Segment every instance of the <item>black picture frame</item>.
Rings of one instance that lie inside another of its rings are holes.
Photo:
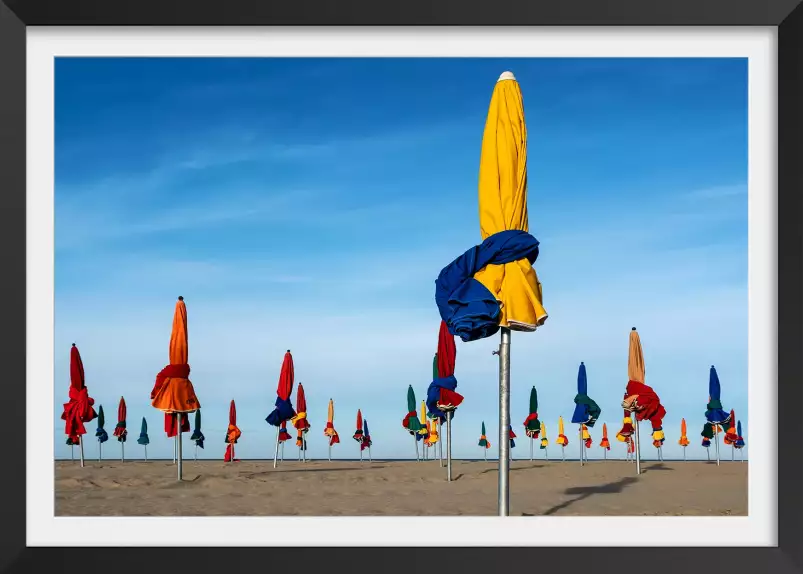
[[[131,573],[255,571],[291,567],[300,556],[303,570],[328,572],[344,568],[366,572],[379,568],[386,573],[433,567],[455,572],[542,571],[588,570],[617,573],[634,569],[652,574],[716,570],[730,572],[803,572],[803,449],[800,445],[800,412],[803,407],[803,311],[801,307],[803,248],[801,221],[803,210],[803,13],[799,0],[682,0],[658,2],[639,0],[581,0],[542,2],[531,0],[442,0],[431,2],[386,3],[366,0],[271,2],[160,0],[118,1],[108,0],[3,0],[0,6],[0,243],[3,247],[3,275],[0,281],[3,326],[0,354],[7,393],[3,398],[2,418],[7,437],[25,436],[26,404],[20,383],[25,380],[26,332],[25,252],[26,174],[26,26],[112,25],[117,26],[281,25],[328,26],[380,25],[587,26],[778,26],[778,400],[777,438],[780,457],[778,463],[778,548],[454,548],[447,552],[434,548],[376,548],[363,550],[332,548],[282,549],[201,548],[178,551],[168,548],[26,548],[26,480],[24,451],[18,446],[9,446],[0,476],[2,535],[0,539],[0,570],[10,573],[49,571],[74,572],[110,570],[117,574]],[[287,538],[302,534],[286,531]]]

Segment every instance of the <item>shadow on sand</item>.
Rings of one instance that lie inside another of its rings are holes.
[[[552,515],[576,502],[586,499],[595,494],[616,494],[620,493],[628,486],[639,480],[635,477],[625,477],[615,482],[599,486],[581,487],[574,487],[568,488],[563,492],[568,495],[578,495],[571,499],[555,506],[545,511],[542,515]],[[531,514],[523,513],[522,516],[534,516]]]

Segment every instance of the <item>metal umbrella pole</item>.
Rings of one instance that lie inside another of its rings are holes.
[[[686,460],[686,448],[684,445],[683,450],[683,457],[684,463]]]
[[[736,461],[735,460],[735,447],[732,443],[732,462]]]
[[[498,516],[509,516],[509,493],[510,449],[509,436],[510,414],[510,355],[511,333],[510,328],[502,327],[498,354],[499,358],[499,460],[498,497]]]
[[[716,452],[716,458],[717,466],[720,466],[719,440],[718,438],[718,424],[714,426],[714,436]]]
[[[177,480],[180,481],[182,480],[183,471],[182,456],[182,435],[181,431],[180,420],[179,421],[178,431],[176,437],[177,461]]]
[[[416,453],[416,461],[419,462],[420,460],[418,445],[417,437],[415,433],[411,433],[412,437],[414,441],[414,445]]]
[[[635,414],[635,411],[632,411],[632,416],[635,427],[635,443],[634,447],[635,451],[636,467],[637,475],[641,474],[640,473],[640,444],[639,427],[639,423]]]
[[[583,434],[582,429],[582,425],[583,424],[579,425],[579,433],[580,457],[580,461],[581,467],[583,466],[584,450]]]
[[[279,436],[280,428],[278,425],[277,428],[275,446],[275,450],[273,464],[273,466],[274,470],[277,466],[277,462],[279,453]]]
[[[99,456],[98,461],[101,461],[102,459],[102,443],[99,438],[98,440],[99,448]]]
[[[530,460],[532,463],[533,459],[533,438],[531,435],[530,440]]]
[[[84,456],[84,454],[83,436],[79,435],[80,458],[80,462],[82,469],[85,465]]]
[[[198,462],[197,461],[197,456],[198,446],[196,443],[194,450],[194,461]]]
[[[281,456],[280,460],[283,462],[284,460],[284,456],[283,458],[285,444],[283,441],[281,444]]]
[[[125,461],[124,452],[124,447],[125,443],[123,442],[121,442],[121,462],[123,462]]]
[[[177,444],[174,440],[173,464],[176,464],[177,460]]]
[[[74,461],[74,445],[71,445],[71,461]]]
[[[146,463],[148,461],[147,454],[147,445],[144,446],[145,452],[145,459]]]
[[[451,431],[451,417],[452,411],[448,411],[446,414],[447,420],[447,435],[446,433],[447,441],[447,481],[452,481],[452,475],[451,452],[452,448]]]
[[[330,442],[328,449],[328,461],[331,462],[331,451],[332,447]]]

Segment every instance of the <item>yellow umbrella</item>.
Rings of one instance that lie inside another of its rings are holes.
[[[330,398],[328,406],[328,413],[326,426],[324,430],[324,435],[329,438],[329,461],[331,461],[331,449],[333,445],[339,443],[339,436],[334,427],[333,420],[334,422],[334,410],[333,399]]]
[[[545,457],[548,461],[548,453],[547,448],[549,443],[546,432],[547,433],[545,424],[542,420],[540,423],[540,431],[541,443],[540,448],[545,450]]]
[[[557,444],[561,445],[562,449],[562,457],[565,462],[565,446],[568,445],[568,438],[564,433],[564,423],[562,417],[559,417],[558,424],[558,435],[556,440]]]

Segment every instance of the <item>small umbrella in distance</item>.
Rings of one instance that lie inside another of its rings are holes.
[[[735,413],[733,409],[731,409],[730,414],[730,419],[728,423],[727,429],[724,436],[724,444],[732,446],[732,461],[734,460],[735,448],[735,443],[738,438],[738,435],[736,427],[736,420]]]
[[[734,444],[734,447],[739,450],[742,462],[744,462],[744,454],[742,449],[744,448],[745,444],[742,434],[741,422],[737,420],[737,438]]]
[[[280,426],[279,429],[278,439],[280,443],[282,448],[281,453],[281,459],[283,462],[283,455],[284,443],[289,440],[292,440],[292,436],[290,434],[287,429],[287,421],[283,421]]]
[[[363,439],[360,446],[361,450],[368,449],[369,458],[369,462],[372,462],[371,451],[372,441],[371,437],[367,423],[367,419],[364,419],[363,424],[364,433],[363,434]]]
[[[421,429],[421,424],[416,409],[416,403],[415,394],[411,384],[410,386],[409,384],[407,394],[407,413],[403,419],[402,424],[405,429],[413,436],[416,453],[416,461],[420,460],[417,443],[418,439],[417,435]],[[360,428],[360,424],[358,424],[358,429]]]
[[[127,436],[126,423],[127,411],[125,401],[123,397],[121,397],[118,407],[118,421],[113,432],[113,434],[121,444],[121,461],[125,461],[124,454],[124,444],[126,441]]]
[[[274,410],[266,417],[266,421],[271,425],[277,427],[277,433],[274,457],[274,468],[276,468],[279,451],[280,440],[281,424],[291,419],[296,415],[290,399],[294,382],[294,368],[293,359],[289,348],[284,355],[277,387],[277,397]]]
[[[237,443],[242,434],[237,425],[236,405],[234,400],[230,400],[229,421],[225,438],[225,441],[227,445],[224,457],[224,462],[236,462],[234,445]]]
[[[601,412],[601,410],[595,401],[590,398],[587,393],[587,374],[585,365],[582,361],[578,369],[577,386],[577,393],[574,400],[576,406],[572,417],[571,422],[579,425],[580,447],[580,461],[582,466],[586,454],[584,449],[590,447],[590,435],[584,426],[593,427]]]
[[[706,407],[705,417],[710,425],[723,425],[730,421],[730,414],[725,412],[722,407],[721,398],[721,385],[715,367],[712,365],[709,372],[709,401]],[[719,465],[720,460],[719,453],[719,441],[717,436],[715,441],[717,464]],[[715,433],[719,429],[711,428],[712,433],[710,439],[714,438]]]
[[[600,447],[603,448],[604,459],[608,458],[607,457],[607,453],[610,449],[610,444],[607,433],[607,427],[606,423],[603,423],[602,432],[602,437],[600,441]]]
[[[108,434],[104,428],[105,422],[105,416],[102,405],[100,405],[99,408],[97,420],[98,427],[96,431],[96,436],[98,440],[99,448],[99,456],[98,461],[102,460],[102,444],[108,440]]]
[[[175,306],[169,346],[169,364],[158,373],[150,395],[153,407],[163,412],[165,417],[165,431],[168,437],[175,437],[175,447],[177,466],[177,480],[181,481],[183,472],[182,451],[182,433],[190,431],[188,413],[193,412],[201,407],[189,377],[191,369],[188,360],[188,332],[187,309],[183,297],[179,296]]]
[[[360,409],[358,409],[356,423],[356,429],[354,434],[353,439],[359,443],[361,447],[360,450],[360,461],[362,461],[362,444],[364,440],[363,423],[362,415]],[[417,421],[417,417],[412,417],[415,418]]]
[[[549,443],[545,424],[542,420],[541,425],[541,434],[540,432],[541,440],[540,449],[545,450],[545,460],[549,460],[548,457],[548,447]]]
[[[487,461],[487,450],[491,448],[491,444],[488,440],[486,436],[486,430],[485,425],[483,420],[482,425],[481,435],[478,443],[480,447],[484,449],[483,452],[485,460]]]
[[[195,441],[194,458],[197,462],[197,450],[199,447],[203,449],[204,447],[205,436],[203,434],[201,428],[201,409],[197,409],[195,413],[194,427],[193,432],[189,440]]]
[[[143,446],[145,451],[145,461],[147,461],[147,445],[149,444],[149,440],[147,428],[147,423],[145,417],[142,418],[141,429],[140,434],[138,440],[137,438],[137,443]]]
[[[291,420],[299,435],[297,445],[300,449],[299,454],[306,463],[306,441],[305,437],[310,428],[309,422],[307,419],[307,406],[303,384],[299,383],[297,390],[296,414]]]
[[[558,424],[558,435],[556,441],[556,443],[562,447],[562,458],[565,463],[565,448],[569,443],[567,436],[564,433],[564,425],[562,417],[559,417]]]
[[[541,428],[541,424],[538,418],[538,405],[537,392],[535,386],[533,386],[530,393],[529,404],[529,413],[523,424],[524,424],[526,434],[530,439],[530,460],[533,461],[533,440],[539,437]]]
[[[334,410],[333,399],[330,398],[328,409],[328,414],[326,426],[324,430],[324,435],[329,438],[329,461],[331,461],[331,449],[334,444],[340,443],[339,436],[334,427]]]
[[[686,447],[690,444],[687,435],[687,427],[686,423],[685,418],[682,418],[681,423],[681,435],[678,444],[683,448],[683,452],[684,462],[686,459]]]
[[[421,400],[421,402],[419,422],[421,427],[416,436],[416,440],[422,442],[422,457],[425,461],[427,457],[427,449],[429,437],[429,426],[427,422],[425,401]]]
[[[513,430],[511,425],[509,431],[509,435],[510,447],[511,449],[515,447],[515,443],[514,439],[518,437],[517,436]]]
[[[451,422],[458,407],[464,400],[463,396],[456,392],[457,381],[455,377],[456,349],[454,338],[443,319],[440,323],[435,361],[437,368],[437,376],[428,387],[426,403],[429,409],[430,416],[441,421],[445,418],[447,428],[446,433],[447,463],[447,481],[451,481]]]
[[[710,460],[710,452],[708,449],[710,448],[711,442],[714,436],[714,432],[713,425],[707,421],[703,426],[701,433],[700,433],[702,437],[701,446],[706,449],[707,460]]]
[[[84,467],[84,453],[82,435],[87,433],[84,423],[92,421],[98,416],[93,407],[95,400],[88,396],[88,391],[86,386],[84,369],[80,354],[74,342],[71,347],[70,362],[70,377],[69,402],[64,404],[61,419],[65,421],[65,433],[67,437],[67,445],[80,445],[81,466]]]

